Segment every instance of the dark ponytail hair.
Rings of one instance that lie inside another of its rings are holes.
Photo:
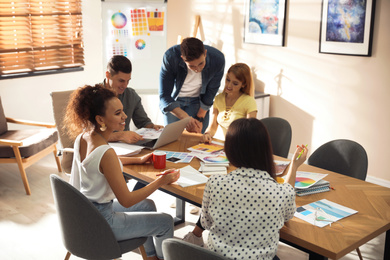
[[[272,145],[270,139],[267,129],[261,121],[255,118],[242,118],[236,120],[231,123],[227,131],[225,141],[225,147],[224,149],[227,157],[230,163],[237,167],[241,167],[252,168],[264,171],[267,171],[275,180],[275,167],[273,157]]]

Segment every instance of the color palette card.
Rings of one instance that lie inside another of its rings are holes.
[[[327,174],[316,173],[310,172],[297,171],[295,184],[295,188],[298,189],[305,189],[310,187],[320,180],[324,178]]]
[[[132,25],[132,35],[134,36],[138,36],[146,34],[148,34],[148,28],[147,23],[146,10],[142,8],[140,9],[134,9],[130,10],[131,21]]]
[[[156,150],[156,152],[160,152],[158,151],[165,152],[166,154],[166,160],[170,162],[177,163],[190,163],[194,157],[194,155],[190,155],[189,153],[181,152],[168,151]]]

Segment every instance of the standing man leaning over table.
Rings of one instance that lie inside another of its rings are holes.
[[[209,110],[213,103],[214,98],[219,88],[224,73],[225,59],[223,53],[215,48],[205,45],[197,38],[190,37],[184,39],[180,45],[176,45],[167,50],[164,55],[160,75],[160,87],[159,91],[160,101],[160,108],[164,116],[164,123],[168,124],[187,117],[193,117],[186,128],[188,132],[204,133],[209,123]]]
[[[142,104],[140,97],[133,88],[127,87],[129,82],[131,79],[132,65],[130,61],[127,57],[120,55],[115,55],[110,60],[107,65],[106,77],[104,80],[103,85],[107,88],[113,90],[117,95],[123,106],[123,110],[127,116],[125,123],[125,130],[112,133],[108,141],[120,141],[128,143],[135,143],[140,140],[142,140],[142,136],[130,130],[130,121],[133,120],[134,124],[137,128],[153,128],[157,130],[163,127],[163,126],[153,124],[149,117],[147,115]]]

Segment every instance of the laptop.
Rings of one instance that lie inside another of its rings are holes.
[[[165,126],[158,139],[145,139],[137,142],[135,145],[138,145],[148,149],[156,149],[162,146],[175,141],[179,138],[189,122],[191,118],[189,117],[188,117],[169,124]]]

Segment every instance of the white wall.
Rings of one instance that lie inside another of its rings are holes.
[[[55,91],[74,89],[85,84],[93,84],[101,82],[105,77],[100,73],[103,71],[102,56],[101,10],[101,1],[88,1],[84,0],[82,10],[83,18],[84,56],[85,64],[84,71],[32,77],[3,80],[0,80],[0,94],[6,115],[10,117],[48,122],[54,122],[51,104],[50,92]]]
[[[256,89],[271,93],[270,115],[286,118],[291,124],[293,129],[292,149],[297,144],[307,144],[312,152],[322,144],[333,139],[344,138],[355,140],[364,146],[368,154],[369,160],[368,178],[390,183],[390,174],[385,163],[390,156],[390,101],[390,75],[389,71],[390,55],[390,16],[390,0],[377,0],[372,57],[347,56],[318,53],[321,10],[321,0],[288,0],[286,43],[286,47],[277,47],[243,43],[244,0],[168,0],[168,18],[167,47],[177,43],[177,35],[190,36],[195,14],[201,14],[201,32],[198,36],[224,52],[227,62],[227,67],[236,62],[247,62],[255,72]],[[79,72],[0,81],[0,93],[6,114],[13,117],[53,122],[50,95],[50,91],[72,89],[87,83],[91,84],[100,82],[103,78],[101,26],[101,2],[83,0],[84,41],[85,45],[85,71]]]
[[[271,93],[270,115],[286,118],[292,125],[293,135],[291,151],[296,144],[308,144],[309,150],[313,151],[324,143],[334,139],[344,138],[354,140],[362,144],[368,153],[369,161],[368,178],[378,178],[390,182],[390,174],[385,163],[390,156],[390,101],[390,75],[389,71],[390,55],[390,16],[390,0],[377,0],[372,57],[362,57],[327,54],[319,53],[319,36],[322,0],[288,0],[286,35],[286,47],[278,47],[243,43],[245,0],[188,0],[184,3],[192,8],[185,8],[182,0],[168,0],[169,15],[168,20],[168,47],[176,43],[177,35],[190,36],[195,15],[201,15],[201,32],[198,37],[209,42],[225,54],[227,67],[236,62],[246,62],[254,69],[256,80],[256,89]]]

